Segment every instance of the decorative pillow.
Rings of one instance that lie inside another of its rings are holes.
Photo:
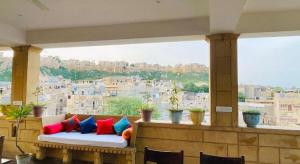
[[[127,128],[130,124],[127,118],[128,117],[122,117],[118,122],[114,124],[114,129],[117,135],[122,135],[122,133],[126,128],[127,130]]]
[[[61,132],[65,129],[64,128],[61,122],[57,123],[44,126],[43,129],[43,133],[49,135],[49,134],[53,134]]]
[[[129,140],[131,138],[133,129],[131,126],[131,128],[127,128],[127,129],[123,131],[122,136],[124,139]]]
[[[80,122],[80,132],[83,134],[95,132],[96,128],[96,124],[94,120],[94,116],[90,116],[90,117]]]
[[[111,118],[103,120],[97,120],[97,129],[96,133],[99,135],[100,134],[113,134],[114,132],[113,123],[114,125],[114,120]]]
[[[80,121],[77,116],[78,115],[75,115],[70,118],[66,120],[65,120],[62,122],[64,129],[66,132],[70,132],[74,130],[78,130],[79,129],[79,125]]]

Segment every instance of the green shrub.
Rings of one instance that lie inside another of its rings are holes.
[[[200,108],[192,108],[188,110],[191,112],[205,112],[205,110]]]
[[[117,98],[112,98],[107,101],[105,111],[104,113],[110,115],[118,115],[135,116],[140,116],[140,110],[141,108],[144,104],[142,100],[143,99],[132,97],[119,97]],[[157,119],[160,115],[158,111],[154,106],[153,108],[153,118]]]
[[[242,113],[251,114],[259,114],[261,113],[257,110],[253,109],[250,109],[245,111]]]

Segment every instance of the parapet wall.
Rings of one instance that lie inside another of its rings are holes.
[[[200,152],[202,152],[213,155],[238,157],[236,156],[245,156],[246,163],[251,164],[256,164],[260,163],[267,164],[291,164],[300,163],[300,131],[251,128],[227,128],[204,126],[198,126],[187,124],[177,124],[179,125],[158,121],[149,123],[139,122],[138,127],[136,143],[137,151],[137,163],[140,164],[143,162],[143,150],[146,145],[154,149],[175,151],[184,150],[185,162],[187,164],[199,164],[199,160]]]
[[[41,118],[39,118],[29,117],[22,122],[20,126],[19,141],[21,148],[26,152],[35,153],[35,148],[32,144],[37,141],[37,138],[39,134],[40,136],[40,131],[42,128],[42,122]],[[20,153],[16,147],[15,145],[15,141],[14,132],[13,128],[15,124],[14,121],[10,121],[6,120],[4,116],[0,116],[0,135],[5,136],[5,138],[3,156],[8,157],[14,158],[15,155]]]
[[[149,123],[137,122],[138,127],[136,141],[137,152],[136,159],[137,164],[143,163],[143,150],[145,146],[148,146],[155,149],[175,151],[184,150],[185,160],[185,164],[199,164],[199,154],[201,151],[208,154],[224,156],[239,156],[244,155],[247,163],[252,164],[274,164],[291,164],[300,163],[300,131],[256,128],[237,128],[202,126],[198,126],[187,124],[174,124],[158,121]],[[35,148],[32,144],[37,141],[37,137],[40,133],[42,126],[42,119],[30,117],[22,122],[20,130],[20,146],[27,152],[35,153]],[[12,137],[14,122],[8,121],[2,116],[0,116],[0,135],[5,135],[4,152],[4,157],[13,157],[19,153],[15,145],[15,137]],[[109,155],[107,155],[104,160],[115,162],[117,158]],[[48,152],[49,155],[55,157],[59,157],[59,153],[55,152]],[[85,155],[81,154],[84,159],[89,161],[93,158],[88,158],[88,154]],[[121,157],[116,161],[122,161]]]

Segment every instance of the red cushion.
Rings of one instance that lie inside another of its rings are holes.
[[[62,132],[64,128],[62,124],[63,123],[54,123],[56,124],[47,125],[43,127],[43,133],[46,134],[53,134],[57,133]]]
[[[114,121],[111,117],[110,119],[101,120],[97,120],[97,130],[96,132],[99,136],[99,134],[114,134],[113,123],[114,125]]]
[[[79,130],[80,126],[79,125],[80,121],[77,116],[78,115],[75,115],[70,118],[66,120],[65,120],[62,122],[64,129],[66,132],[70,132],[74,130]]]

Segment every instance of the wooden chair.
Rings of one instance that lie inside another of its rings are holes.
[[[200,164],[219,164],[217,163],[224,164],[245,164],[245,161],[244,156],[238,157],[222,157],[210,155],[207,155],[201,152],[200,153]]]
[[[158,164],[183,164],[184,153],[183,151],[177,152],[160,151],[148,149],[148,147],[145,147],[144,150],[144,164],[146,164],[148,162],[156,162]]]

